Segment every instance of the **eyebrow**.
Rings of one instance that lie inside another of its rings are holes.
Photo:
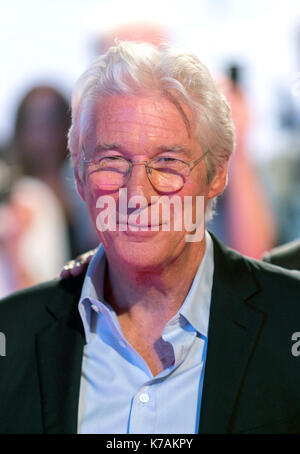
[[[114,143],[98,143],[93,150],[98,152],[105,151],[114,150],[122,152],[123,150],[124,152],[124,146],[123,148],[120,144]]]
[[[182,154],[189,154],[190,150],[180,145],[172,145],[170,146],[162,146],[158,147],[159,152],[174,152]]]

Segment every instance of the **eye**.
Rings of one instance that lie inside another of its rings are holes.
[[[162,163],[173,162],[178,161],[178,159],[172,157],[168,157],[162,156],[163,157],[159,157],[158,156],[157,161]]]
[[[115,154],[103,154],[105,153],[98,155],[97,154],[96,159],[113,159],[111,160],[121,158],[122,160],[122,156]]]
[[[115,155],[117,156],[109,155],[111,156],[98,156],[94,159],[91,160],[90,163],[95,164],[102,166],[111,164],[112,165],[118,165],[119,163],[126,162],[126,160],[120,156]]]
[[[114,161],[112,160],[122,160],[124,159],[120,156],[104,156],[106,157],[102,157],[102,159],[110,160]]]

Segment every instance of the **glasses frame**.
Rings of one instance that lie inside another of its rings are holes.
[[[123,159],[127,161],[129,165],[129,169],[127,173],[125,178],[124,185],[128,182],[131,176],[133,167],[135,165],[145,165],[146,174],[152,186],[156,188],[155,184],[151,180],[150,174],[152,170],[150,164],[153,161],[157,159],[157,157],[152,158],[152,159],[147,161],[137,160],[131,160],[122,156],[115,156]],[[196,166],[210,151],[209,149],[202,154],[199,158],[191,162],[185,161],[181,159],[175,158],[171,158],[181,162],[188,166],[189,173],[180,189],[177,189],[177,191],[183,188],[192,171]],[[100,161],[108,157],[110,156],[105,156],[91,159],[87,159],[86,157],[84,148],[82,146],[83,155],[81,161],[81,165],[92,163],[96,161]]]

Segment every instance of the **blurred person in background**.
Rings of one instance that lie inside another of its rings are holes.
[[[0,294],[3,296],[15,290],[33,285],[56,276],[61,265],[69,256],[67,245],[66,226],[62,209],[56,198],[46,184],[36,178],[28,177],[22,177],[14,183],[8,197],[0,206],[0,280],[2,284],[0,288]]]
[[[21,282],[24,278],[22,271],[18,269],[19,262],[14,259],[14,254],[11,250],[13,246],[12,242],[10,240],[14,235],[17,224],[8,206],[8,198],[10,190],[11,178],[11,174],[9,166],[1,158],[0,163],[0,297],[4,296],[22,286]]]
[[[15,133],[12,154],[15,163],[19,165],[21,170],[24,175],[35,177],[47,184],[61,205],[64,215],[67,228],[68,246],[71,257],[91,247],[95,247],[98,242],[91,225],[87,220],[87,214],[86,207],[74,192],[72,170],[67,155],[67,132],[70,125],[70,111],[69,104],[59,91],[49,86],[37,86],[28,92],[21,103],[17,113]]]
[[[64,205],[64,195],[61,183],[59,179],[60,170],[67,156],[67,131],[70,123],[68,103],[60,93],[55,89],[49,86],[37,86],[30,90],[25,96],[18,107],[16,116],[15,131],[12,147],[12,157],[14,164],[18,165],[23,176],[31,176],[40,179],[50,187],[57,198]]]
[[[99,30],[99,33],[95,37],[93,43],[93,52],[95,56],[102,54],[115,44],[115,40],[124,41],[145,42],[150,43],[155,46],[157,46],[165,42],[170,42],[170,32],[167,28],[167,26],[151,21],[143,20],[137,21],[127,21],[107,27],[106,30]]]
[[[236,150],[230,164],[229,173],[230,177],[227,189],[218,202],[218,212],[209,225],[212,231],[216,233],[226,244],[243,254],[260,260],[264,252],[270,249],[276,244],[277,236],[276,218],[273,213],[266,189],[261,180],[257,167],[249,154],[248,145],[248,134],[252,115],[249,102],[241,83],[241,67],[235,63],[228,68],[228,76],[220,79],[219,83],[228,100],[232,110],[232,116],[236,131]]]
[[[68,228],[70,216],[61,177],[61,169],[67,155],[67,132],[70,122],[68,104],[60,93],[50,86],[38,86],[29,91],[22,100],[17,110],[14,137],[5,154],[9,165],[9,184],[6,184],[6,199],[2,203],[0,214],[1,234],[0,238],[2,254],[13,278],[9,280],[10,284],[5,291],[10,291],[38,283],[47,279],[54,278],[64,261],[70,257]],[[4,266],[0,271],[4,277]]]
[[[268,189],[273,202],[274,211],[278,228],[278,239],[277,244],[282,245],[297,240],[300,236],[300,125],[300,24],[298,23],[292,35],[294,39],[293,43],[295,66],[295,70],[291,75],[289,83],[282,81],[276,81],[273,94],[274,101],[272,107],[272,111],[274,118],[276,139],[273,156],[264,165],[263,169],[265,178],[268,182]]]

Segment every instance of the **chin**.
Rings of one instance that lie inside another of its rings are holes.
[[[133,235],[127,236],[122,232],[120,232],[113,237],[107,238],[103,237],[103,242],[109,260],[136,271],[145,272],[154,271],[152,272],[158,271],[164,268],[168,262],[172,261],[175,257],[175,246],[178,242],[178,238],[170,238],[170,232],[159,232],[151,238],[143,237],[138,234],[137,236]]]

